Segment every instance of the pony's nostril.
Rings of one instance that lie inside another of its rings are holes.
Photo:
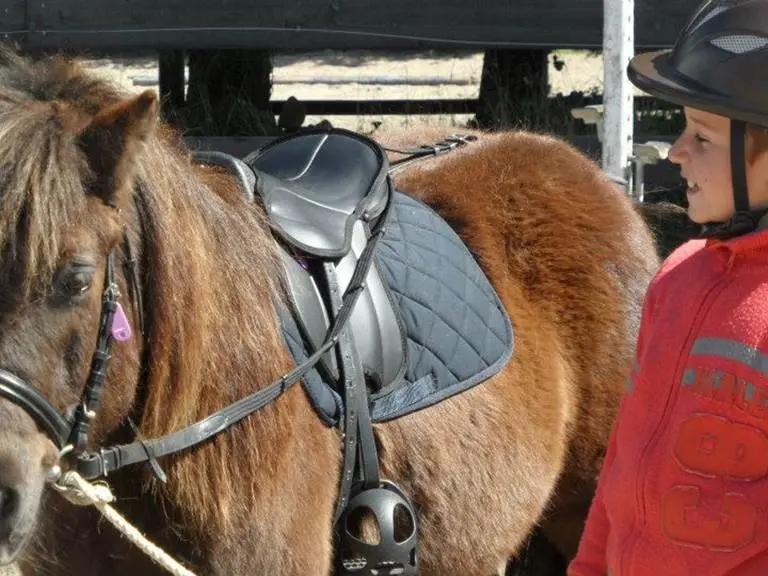
[[[12,488],[0,488],[0,534],[9,528],[18,512],[20,499],[18,491]]]

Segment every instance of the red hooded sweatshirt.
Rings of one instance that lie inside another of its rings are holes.
[[[697,240],[686,243],[667,259],[650,285],[645,301],[635,363],[611,437],[596,493],[578,552],[567,573],[572,576],[719,576],[723,575],[768,576],[768,231],[764,230],[726,241]]]

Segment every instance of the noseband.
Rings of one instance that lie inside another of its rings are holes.
[[[54,442],[61,448],[65,445],[72,429],[72,422],[64,416],[43,397],[38,391],[10,372],[0,369],[0,396],[16,404],[25,410]]]

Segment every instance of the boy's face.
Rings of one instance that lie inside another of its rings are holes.
[[[685,106],[686,128],[669,151],[669,160],[680,165],[682,175],[688,182],[687,197],[689,205],[688,214],[693,221],[698,223],[727,221],[735,212],[730,161],[730,120],[725,117]],[[747,181],[751,207],[755,208],[768,205],[768,154],[763,153],[747,166]]]

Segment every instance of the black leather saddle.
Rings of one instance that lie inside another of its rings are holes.
[[[320,263],[333,262],[336,278],[342,293],[348,285],[372,229],[386,217],[392,194],[387,157],[377,144],[365,137],[344,129],[330,128],[297,134],[273,141],[246,157],[243,161],[256,175],[255,195],[263,204],[280,244],[294,315],[305,340],[314,349],[321,344],[330,325],[330,316],[325,273]],[[393,298],[374,264],[369,270],[365,281],[366,289],[356,304],[349,326],[366,378],[373,391],[392,384],[402,377],[406,363],[405,338]],[[333,351],[324,355],[321,365],[333,381],[339,380],[339,372]]]

